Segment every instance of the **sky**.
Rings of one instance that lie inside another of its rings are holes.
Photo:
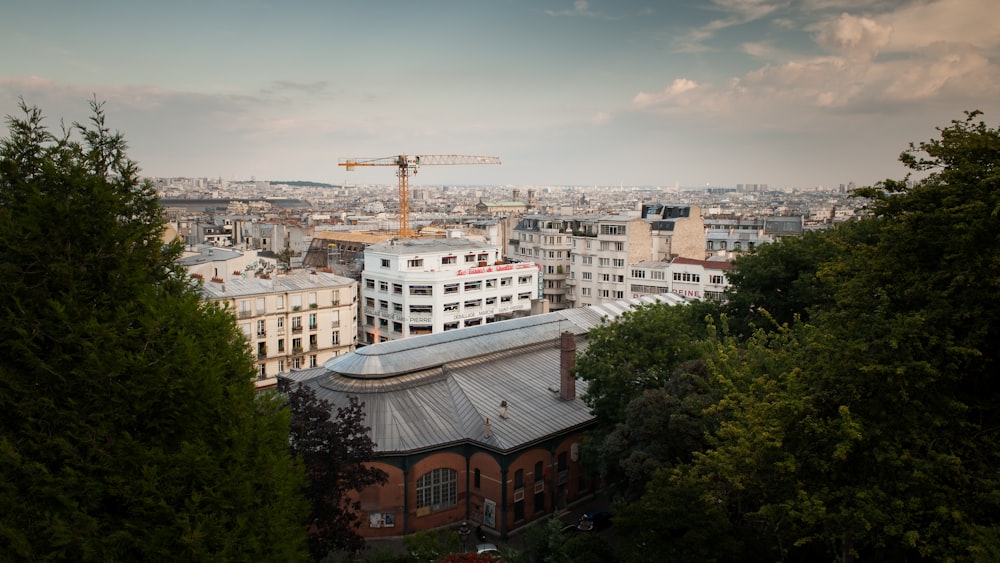
[[[108,125],[123,134],[144,175],[394,185],[392,168],[360,168],[350,173],[338,165],[341,159],[409,154],[499,155],[502,165],[423,166],[410,185],[627,186],[734,187],[738,184],[765,184],[778,188],[867,185],[908,174],[897,158],[910,144],[937,138],[937,130],[977,109],[992,128],[1000,121],[1000,11],[993,0],[81,0],[4,0],[0,12],[0,115],[20,116],[19,100],[43,110],[50,128],[87,119],[91,100],[103,102]]]

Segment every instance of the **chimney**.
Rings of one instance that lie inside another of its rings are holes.
[[[571,372],[575,366],[575,353],[576,349],[574,336],[572,332],[565,331],[561,333],[560,347],[561,351],[560,358],[560,384],[559,391],[560,397],[564,400],[573,400],[576,398],[575,389],[575,380]]]

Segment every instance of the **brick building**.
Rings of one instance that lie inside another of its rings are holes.
[[[333,409],[346,405],[351,396],[365,403],[366,421],[379,456],[372,464],[387,472],[390,480],[384,485],[365,489],[360,494],[364,523],[360,534],[370,538],[384,538],[469,522],[504,539],[514,530],[542,518],[594,492],[597,484],[584,477],[580,447],[583,433],[596,422],[582,398],[587,384],[570,377],[576,354],[585,349],[589,330],[637,305],[656,302],[676,304],[685,300],[669,294],[566,310],[372,345],[328,361],[323,367],[292,372],[283,376],[288,382],[301,382],[315,389],[319,398],[329,401]]]

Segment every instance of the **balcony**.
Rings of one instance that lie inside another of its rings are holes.
[[[267,335],[266,331],[257,331],[256,336],[259,338],[265,338]]]
[[[315,331],[318,329],[318,325],[316,324],[310,324],[309,326],[309,330],[311,331]]]
[[[292,333],[300,333],[303,331],[303,327],[300,325],[296,325],[292,327]]]

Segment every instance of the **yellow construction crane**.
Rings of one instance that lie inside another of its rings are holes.
[[[397,175],[399,179],[399,215],[400,219],[399,236],[403,238],[408,238],[414,236],[410,224],[410,217],[408,179],[410,173],[416,174],[420,166],[431,165],[501,164],[499,157],[446,154],[434,154],[430,155],[401,155],[389,157],[373,158],[350,158],[340,159],[339,166],[344,166],[348,172],[359,166],[392,166],[397,168]]]

